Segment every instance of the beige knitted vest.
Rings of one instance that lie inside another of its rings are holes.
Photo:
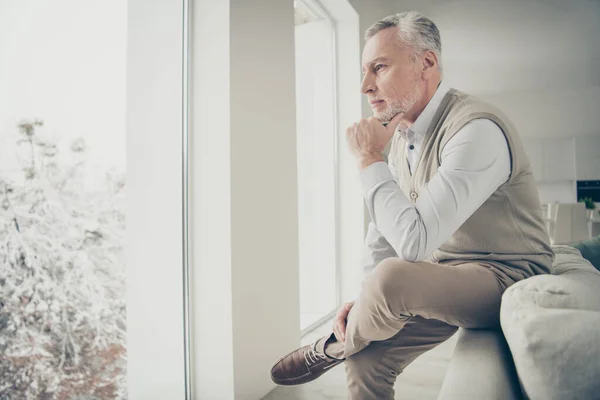
[[[554,256],[542,217],[541,206],[530,163],[516,129],[501,111],[475,97],[451,88],[441,102],[426,133],[418,160],[411,175],[406,155],[406,141],[397,133],[393,136],[389,158],[391,170],[404,194],[415,203],[421,190],[436,173],[440,164],[442,151],[448,140],[468,122],[477,118],[486,118],[496,123],[504,133],[510,150],[511,170],[509,180],[503,184],[456,230],[454,234],[429,257],[428,261],[440,263],[449,262],[479,260],[484,264],[500,270],[513,279],[519,279],[538,274],[549,273]]]

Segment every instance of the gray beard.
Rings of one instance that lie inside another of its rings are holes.
[[[403,112],[407,112],[417,103],[419,96],[419,92],[417,88],[411,97],[407,107],[402,107],[397,103],[392,104],[375,117],[379,120],[386,125],[393,117],[399,113]]]
[[[379,120],[386,125],[388,124],[393,117],[399,113],[404,112],[406,111],[402,108],[397,106],[390,106],[378,115],[375,117]]]

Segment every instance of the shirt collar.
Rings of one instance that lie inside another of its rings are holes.
[[[439,107],[449,88],[444,81],[441,81],[436,91],[421,113],[409,129],[403,131],[399,130],[400,135],[406,140],[410,142],[415,140],[419,140],[424,137],[436,111]]]

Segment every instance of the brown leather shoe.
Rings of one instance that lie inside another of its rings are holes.
[[[321,340],[325,340],[329,337],[325,337],[318,340],[314,343],[300,348],[280,358],[274,365],[271,370],[271,378],[273,382],[279,385],[297,385],[307,383],[316,379],[333,367],[342,363],[345,359],[334,359],[317,350],[317,343]]]

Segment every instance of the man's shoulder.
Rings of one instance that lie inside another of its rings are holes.
[[[448,91],[446,95],[450,97],[450,101],[449,105],[452,105],[454,109],[458,111],[465,110],[470,110],[475,111],[484,109],[487,110],[499,110],[495,106],[486,100],[482,99],[480,96],[474,95],[458,89],[451,87]]]
[[[506,117],[499,108],[487,101],[479,97],[454,88],[450,88],[447,94],[448,98],[445,107],[442,118],[444,123],[454,127],[458,130],[471,121],[478,119],[486,119],[494,122],[505,121]]]

